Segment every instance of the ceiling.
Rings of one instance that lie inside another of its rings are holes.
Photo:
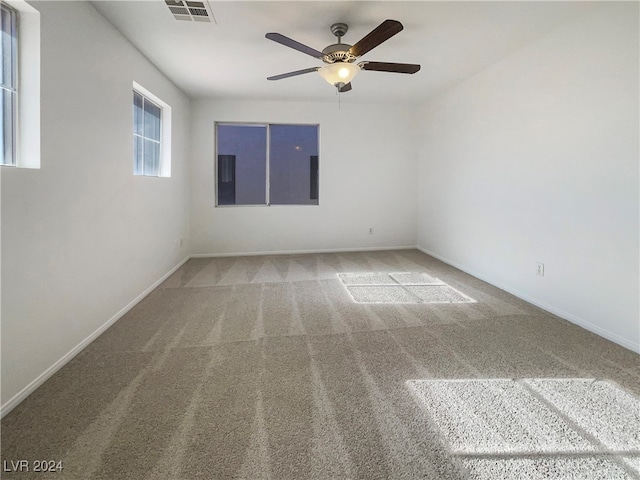
[[[400,20],[405,30],[363,56],[361,60],[422,64],[422,70],[413,75],[368,71],[362,71],[353,82],[353,91],[341,94],[342,102],[419,103],[446,90],[477,73],[551,30],[594,7],[594,2],[458,1],[350,1],[255,1],[209,1],[216,23],[185,22],[174,19],[164,0],[127,1],[92,1],[95,8],[142,52],[154,64],[191,98],[210,97],[275,100],[335,101],[336,91],[315,72],[277,81],[266,81],[268,76],[322,65],[322,61],[264,38],[267,32],[277,32],[318,50],[337,41],[328,28],[335,22],[346,22],[350,29],[343,39],[344,43],[354,44],[386,19]]]

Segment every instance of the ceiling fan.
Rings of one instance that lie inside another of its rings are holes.
[[[331,31],[338,39],[338,43],[332,44],[319,51],[278,33],[266,33],[266,38],[321,60],[327,65],[320,67],[314,67],[273,76],[267,78],[267,80],[278,80],[317,71],[327,82],[335,86],[339,92],[346,92],[352,89],[351,81],[360,70],[367,70],[400,73],[413,74],[420,70],[420,65],[415,64],[363,61],[356,64],[357,58],[363,55],[403,30],[403,26],[398,20],[386,20],[356,43],[352,45],[342,43],[341,39],[348,30],[348,25],[344,23],[336,23],[331,26]]]

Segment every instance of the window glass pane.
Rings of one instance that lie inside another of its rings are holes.
[[[0,45],[1,60],[0,71],[0,82],[2,86],[0,97],[0,115],[2,122],[2,131],[0,135],[0,164],[7,165],[15,165],[15,126],[16,122],[15,99],[15,94],[16,36],[15,24],[16,20],[16,13],[2,4],[0,8],[0,26],[1,30]]]
[[[5,117],[6,117],[5,110],[5,94],[0,95],[0,114],[2,122],[3,128],[2,136],[0,134],[0,150],[2,157],[0,164],[6,164],[6,157],[7,159],[6,150],[6,139],[5,141],[6,133],[7,128],[4,128],[6,124]]]
[[[143,142],[142,137],[134,135],[134,175],[143,175]]]
[[[159,164],[160,144],[152,140],[144,139],[143,143],[144,153],[144,170],[143,174],[149,176],[159,176]]]
[[[270,125],[270,154],[269,158],[270,180],[270,204],[289,204],[318,204],[318,127],[302,125]]]
[[[152,103],[145,98],[144,105],[144,136],[153,140],[160,141],[161,108]]]
[[[141,135],[143,134],[143,111],[142,113],[143,97],[136,92],[134,92],[133,112],[134,116],[134,133]]]
[[[218,165],[216,170],[220,176],[221,162],[224,169],[224,179],[218,178],[218,186],[221,180],[225,180],[224,192],[218,189],[218,204],[256,205],[266,203],[266,125],[217,125],[217,143]],[[231,173],[232,164],[235,170],[232,177]],[[233,178],[233,184],[228,183]],[[232,163],[230,157],[234,158]]]
[[[3,129],[1,137],[1,149],[2,155],[1,164],[8,165],[12,165],[15,163],[14,154],[14,139],[15,137],[13,115],[14,109],[14,93],[3,89],[0,98],[0,113],[2,117],[2,121]]]
[[[2,67],[0,70],[0,83],[5,86],[11,88],[15,88],[14,81],[14,44],[16,36],[15,33],[15,13],[2,4],[0,16],[1,35],[0,42],[0,49],[2,56]]]

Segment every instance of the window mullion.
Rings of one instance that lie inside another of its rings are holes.
[[[266,180],[265,197],[266,205],[270,207],[270,153],[269,155],[270,149],[270,142],[271,138],[270,131],[270,124],[266,124],[266,130],[265,128],[266,136],[266,140],[265,163],[265,172]]]

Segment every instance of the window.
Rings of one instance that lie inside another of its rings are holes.
[[[40,65],[41,61],[40,48],[40,13],[24,0],[1,0],[0,5],[0,47],[2,64],[0,68],[0,114],[2,121],[2,131],[0,135],[0,165],[22,168],[38,169],[41,165],[40,138]]]
[[[139,93],[134,91],[134,174],[138,175],[155,176],[159,176],[160,170],[161,136],[161,125],[162,109],[157,105]]]
[[[1,32],[0,47],[2,55],[2,65],[0,71],[1,90],[0,105],[0,114],[2,118],[2,134],[0,138],[0,149],[2,153],[0,164],[5,165],[16,165],[16,154],[17,96],[17,12],[3,3],[0,6],[0,16]]]
[[[217,123],[216,128],[216,165],[217,205],[317,205],[319,194],[318,125],[249,124]]]
[[[171,110],[169,106],[140,86],[134,83],[133,98],[133,146],[134,174],[144,176],[161,176],[166,177],[170,176],[170,120]]]

